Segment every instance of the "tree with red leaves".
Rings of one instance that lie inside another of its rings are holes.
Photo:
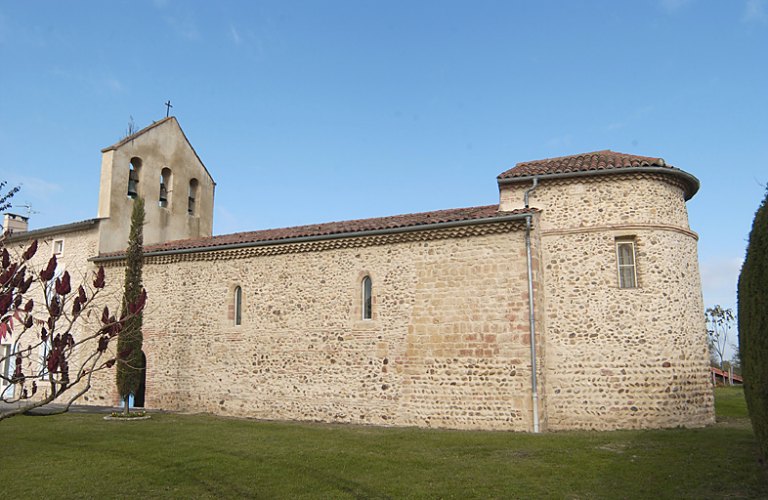
[[[56,270],[59,265],[54,255],[38,273],[31,266],[30,261],[39,249],[37,239],[18,257],[13,257],[0,239],[0,339],[10,338],[13,342],[11,351],[0,351],[0,404],[0,421],[52,402],[64,403],[62,413],[90,389],[93,373],[111,368],[119,359],[119,355],[109,355],[110,343],[115,340],[127,322],[142,311],[146,298],[145,292],[128,304],[127,312],[116,319],[107,306],[103,306],[100,320],[87,334],[73,335],[73,328],[80,324],[93,325],[85,319],[100,302],[98,298],[105,288],[104,268],[100,267],[94,274],[92,283],[82,283],[74,289],[68,271],[57,276]]]

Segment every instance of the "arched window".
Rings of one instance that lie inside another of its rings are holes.
[[[141,159],[137,157],[133,157],[130,161],[129,166],[128,185],[127,192],[127,196],[130,198],[135,199],[138,195],[139,174],[141,167],[142,163]]]
[[[237,286],[234,291],[234,319],[235,325],[241,325],[242,321],[242,288],[239,286]]]
[[[372,319],[372,281],[370,276],[365,276],[362,281],[362,320],[368,320]]]
[[[197,200],[199,192],[199,184],[196,178],[192,178],[189,183],[188,200],[188,215],[197,215]]]
[[[171,181],[171,170],[167,167],[162,169],[160,177],[160,184],[158,206],[166,208],[169,206],[169,201]]]

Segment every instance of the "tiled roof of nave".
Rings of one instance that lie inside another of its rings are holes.
[[[498,205],[483,206],[452,209],[375,218],[352,220],[273,229],[243,232],[214,236],[206,238],[173,241],[145,247],[144,253],[202,248],[206,248],[238,244],[274,242],[276,244],[282,241],[295,238],[332,236],[341,234],[353,236],[357,233],[380,230],[395,230],[443,223],[469,221],[500,218],[534,212],[534,209],[523,209],[501,212]],[[124,252],[100,256],[120,255]]]

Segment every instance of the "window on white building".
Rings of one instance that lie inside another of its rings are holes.
[[[38,376],[45,381],[48,377],[49,373],[47,366],[47,359],[50,352],[51,348],[50,338],[44,342],[40,344],[39,351],[39,361]]]
[[[12,374],[10,370],[12,365],[11,360],[11,345],[0,345],[0,374],[9,379]],[[3,378],[4,379],[0,379],[0,387],[4,387],[9,385],[9,381]]]

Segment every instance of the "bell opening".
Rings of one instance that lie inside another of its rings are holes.
[[[133,198],[135,199],[138,195],[136,181],[133,179],[129,179],[128,184],[127,195],[129,198]]]

